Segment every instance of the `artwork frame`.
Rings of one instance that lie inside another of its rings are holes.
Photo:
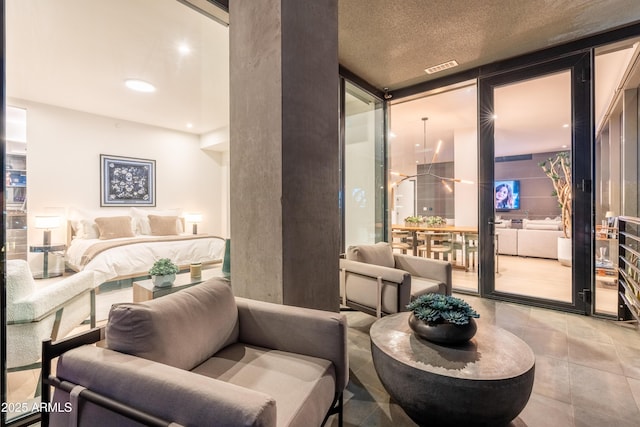
[[[100,154],[100,207],[118,206],[120,207],[143,206],[156,207],[156,160]]]

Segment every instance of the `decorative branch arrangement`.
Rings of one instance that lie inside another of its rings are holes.
[[[556,196],[561,209],[562,229],[565,238],[571,238],[572,220],[572,182],[570,156],[570,152],[561,152],[553,157],[539,164],[546,176],[550,178],[554,187],[553,195]]]

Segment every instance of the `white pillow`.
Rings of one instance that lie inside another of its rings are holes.
[[[496,222],[495,227],[498,228],[511,228],[511,220],[501,220],[500,222]]]
[[[533,220],[523,219],[523,229],[548,230],[560,230],[562,225],[561,221],[553,220],[549,219],[541,220]]]

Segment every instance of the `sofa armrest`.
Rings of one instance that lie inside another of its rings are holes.
[[[276,404],[273,398],[266,394],[142,358],[94,346],[83,346],[64,353],[59,359],[56,374],[59,379],[83,386],[95,392],[157,417],[183,425],[221,425],[276,426]],[[105,426],[110,425],[122,425],[123,421],[120,415],[105,410],[89,403],[80,406],[83,413],[79,414],[79,425]],[[79,408],[72,406],[72,413],[62,411],[49,414],[52,426],[67,425],[68,419]],[[53,401],[64,408],[70,394],[56,388]]]
[[[394,254],[396,268],[404,270],[413,276],[426,278],[438,281],[446,285],[446,294],[451,296],[452,288],[452,266],[449,262],[401,254]]]
[[[344,259],[340,259],[340,268],[350,272],[365,276],[369,276],[375,279],[380,276],[384,281],[401,284],[401,283],[405,283],[410,276],[410,273],[400,268],[393,268]]]
[[[244,343],[266,348],[312,356],[331,361],[335,365],[336,375],[336,393],[342,393],[348,381],[347,326],[346,318],[343,314],[292,306],[282,305],[236,297],[239,323],[239,341]]]
[[[54,312],[69,303],[77,297],[93,290],[93,280],[94,272],[90,271],[84,271],[71,276],[47,286],[14,303],[14,307],[15,319],[10,319],[17,323],[23,322],[38,321]]]

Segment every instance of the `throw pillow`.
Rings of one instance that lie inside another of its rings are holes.
[[[127,216],[119,216],[115,217],[103,217],[95,218],[95,222],[98,228],[100,234],[99,238],[103,240],[126,237],[134,237],[134,234],[132,230],[131,217]]]
[[[177,225],[178,221],[178,216],[168,216],[148,215],[149,222],[150,228],[150,234],[156,236],[176,235],[179,234]]]

